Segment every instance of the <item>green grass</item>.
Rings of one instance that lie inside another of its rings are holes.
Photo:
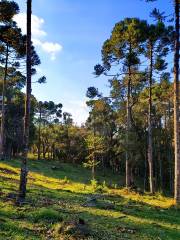
[[[29,172],[26,203],[22,206],[15,205],[15,199],[18,189],[20,160],[11,160],[13,161],[0,162],[0,240],[10,239],[15,240],[25,239],[30,240],[43,239],[41,240],[52,239],[100,239],[116,240],[127,239],[150,240],[180,240],[180,211],[173,206],[174,200],[171,198],[164,197],[159,194],[155,196],[151,196],[147,194],[141,195],[134,192],[129,192],[125,189],[119,187],[115,189],[111,187],[118,183],[123,185],[123,178],[107,172],[105,177],[98,173],[98,179],[102,186],[95,186],[90,184],[91,175],[89,170],[85,169],[80,166],[75,166],[52,161],[45,161],[29,160]],[[71,221],[78,221],[79,218],[84,220],[90,231],[90,236],[84,238],[78,237],[72,233],[72,229],[68,229],[62,236],[60,230],[65,222]],[[88,198],[93,195],[97,195],[98,199],[95,205],[90,207],[84,206]],[[52,166],[58,167],[53,171]],[[112,208],[106,207],[110,205]]]

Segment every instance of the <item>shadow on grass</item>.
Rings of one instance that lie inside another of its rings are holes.
[[[34,240],[39,239],[43,239],[41,234],[34,228],[35,229],[27,227],[30,224],[25,225],[25,220],[23,219],[22,221],[15,219],[16,217],[15,213],[10,214],[6,215],[8,214],[4,211],[4,213],[1,209],[0,214],[0,239],[32,239]]]
[[[92,178],[90,170],[82,167],[83,166],[64,163],[59,162],[61,161],[49,160],[39,160],[31,159],[28,161],[28,165],[29,171],[40,174],[44,176],[59,179],[63,179],[66,177],[71,181],[75,183],[81,183],[85,184],[89,183]],[[97,170],[97,180],[101,183],[105,181],[108,185],[117,184],[115,185],[120,185],[115,183],[121,183],[121,186],[125,185],[124,184],[124,178],[121,176],[112,174],[110,171],[106,171],[105,177],[102,172]],[[11,159],[13,160],[4,161],[0,161],[0,163],[3,163],[7,164],[12,167],[16,168],[20,168],[21,164],[21,163],[20,159]],[[54,170],[53,166],[55,166]]]
[[[176,229],[179,222],[178,216],[180,212],[173,209],[169,209],[164,212],[158,212],[156,207],[154,207],[134,201],[127,202],[127,199],[118,196],[108,198],[108,196],[103,196],[102,201],[115,201],[115,209],[102,209],[100,205],[98,206],[86,208],[81,205],[86,201],[89,194],[74,193],[66,190],[51,190],[44,187],[42,188],[31,186],[32,188],[28,191],[27,200],[27,204],[20,208],[16,208],[11,201],[8,206],[12,206],[12,208],[0,208],[0,231],[8,236],[13,236],[13,231],[18,236],[29,237],[27,236],[35,237],[32,239],[41,239],[41,234],[37,232],[35,227],[31,228],[19,226],[21,222],[27,222],[27,225],[36,223],[43,224],[53,229],[53,225],[49,225],[49,222],[58,223],[63,216],[63,219],[82,218],[91,226],[96,237],[95,239],[139,239],[161,239],[165,240],[171,239],[176,240],[180,240],[180,230]],[[44,232],[42,236],[45,236],[46,232]],[[176,224],[176,227],[172,225],[170,224]],[[123,213],[125,217],[121,217]],[[137,208],[137,202],[139,206]],[[51,221],[47,221],[48,218]]]
[[[110,201],[115,203],[114,209],[103,209],[101,204],[88,208],[82,206],[89,196],[87,193],[78,193],[62,189],[56,190],[31,183],[29,184],[27,195],[27,205],[24,206],[26,215],[23,214],[19,215],[20,209],[14,206],[14,210],[8,208],[0,210],[0,230],[5,234],[9,232],[14,231],[21,235],[26,236],[28,233],[35,236],[36,234],[25,228],[15,225],[12,230],[8,230],[8,226],[11,226],[13,221],[20,219],[19,221],[25,221],[29,224],[34,224],[35,218],[39,223],[48,225],[50,223],[45,221],[48,214],[50,219],[56,218],[54,223],[58,222],[60,218],[58,216],[63,214],[64,218],[81,217],[87,221],[96,232],[97,239],[158,239],[169,240],[167,239],[180,240],[180,211],[172,208],[170,209],[165,209],[154,207],[152,205],[136,201],[128,200],[122,196],[116,195],[107,196],[105,195],[102,196],[102,201]],[[29,163],[29,170],[45,176],[56,178],[63,178],[63,176],[67,176],[72,181],[85,183],[88,178],[86,172],[82,172],[82,168],[80,167],[75,168],[68,165],[62,165],[62,169],[54,170],[51,169],[52,163],[48,163],[44,164],[44,161],[36,162],[32,159]],[[18,185],[18,181],[7,177],[3,177],[1,182],[6,192],[12,191],[16,192]],[[15,161],[2,162],[14,167],[20,167],[20,160]],[[38,211],[42,208],[53,209],[50,213],[48,211],[40,212]],[[5,204],[6,198],[4,195],[1,199]],[[7,202],[8,206],[13,205],[11,201]],[[131,235],[128,231],[128,229],[133,230]],[[59,215],[54,212],[58,211]],[[4,218],[6,222],[2,222]],[[85,169],[84,171],[89,171]],[[122,215],[125,216],[121,218]]]

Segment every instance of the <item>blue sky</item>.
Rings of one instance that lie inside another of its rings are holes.
[[[108,79],[104,77],[96,78],[92,74],[94,65],[101,61],[101,48],[104,41],[108,38],[115,23],[126,17],[138,17],[142,19],[146,19],[152,21],[149,17],[149,13],[155,6],[168,14],[172,13],[172,0],[160,0],[156,3],[147,4],[142,0],[32,0],[33,4],[33,27],[32,25],[34,43],[41,59],[42,64],[38,68],[38,76],[45,75],[47,78],[47,83],[43,85],[33,84],[33,93],[40,101],[49,100],[64,104],[63,110],[72,113],[75,123],[81,124],[85,121],[88,115],[88,109],[85,104],[86,100],[85,94],[88,86],[95,86],[106,95],[108,94]],[[26,4],[26,0],[16,0],[20,7],[21,13],[16,19],[21,27],[25,29],[25,18]]]

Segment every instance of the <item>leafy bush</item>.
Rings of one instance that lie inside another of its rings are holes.
[[[106,192],[108,188],[107,189],[106,183],[104,180],[102,184],[99,184],[97,180],[93,179],[91,181],[91,185],[94,191],[97,192]]]

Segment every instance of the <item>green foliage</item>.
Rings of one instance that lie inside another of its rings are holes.
[[[102,183],[99,183],[96,179],[92,179],[90,182],[91,182],[91,185],[94,192],[103,193],[108,192],[108,188],[106,184],[106,183],[105,179]]]
[[[97,91],[99,90],[94,87],[89,87],[87,91],[86,95],[88,98],[92,98],[92,99],[96,97],[100,97],[102,95]]]
[[[94,190],[96,190],[98,186],[98,181],[96,179],[92,179],[91,182],[91,186],[92,186]]]
[[[1,8],[0,17],[0,22],[6,23],[8,22],[12,22],[12,19],[14,15],[19,13],[19,8],[18,4],[14,1],[1,0],[3,1],[0,2],[0,10]]]
[[[91,109],[87,123],[88,128],[93,129],[100,135],[104,137],[104,142],[106,150],[101,167],[102,171],[106,166],[116,172],[120,171],[128,173],[127,176],[130,182],[134,185],[134,179],[138,176],[144,177],[144,189],[147,189],[148,173],[147,150],[152,139],[153,160],[156,169],[152,171],[157,175],[153,177],[156,182],[157,189],[162,188],[166,190],[163,185],[169,185],[168,188],[172,192],[172,185],[170,184],[174,167],[173,168],[172,124],[173,118],[172,111],[172,85],[170,82],[171,73],[164,72],[170,67],[167,62],[167,57],[171,51],[173,40],[173,27],[164,23],[163,13],[155,8],[152,14],[158,20],[154,23],[150,24],[145,20],[141,20],[137,18],[126,18],[116,23],[109,37],[104,43],[101,50],[102,56],[102,64],[97,64],[94,68],[96,76],[106,75],[110,84],[110,96],[106,97],[100,96],[87,102],[88,107]],[[162,179],[169,182],[168,184],[164,184]],[[149,129],[152,129],[152,134],[149,133]],[[168,167],[169,172],[165,171]],[[163,137],[166,136],[166,141]]]
[[[92,169],[92,178],[96,177],[95,176],[95,169],[100,163],[101,162],[97,159],[100,159],[105,150],[104,145],[104,141],[103,137],[96,135],[94,134],[96,133],[89,132],[85,141],[86,141],[87,148],[88,150],[88,154],[86,158],[87,162],[83,163],[83,166]]]
[[[3,154],[5,158],[11,158],[12,153],[14,156],[18,153],[22,151],[23,136],[24,112],[24,108],[25,96],[22,90],[25,85],[26,81],[25,72],[26,46],[26,36],[22,34],[21,29],[17,27],[17,25],[13,18],[19,11],[19,6],[13,1],[4,0],[0,2],[0,80],[1,98],[2,117],[1,131],[3,142]],[[33,120],[35,113],[35,105],[36,99],[32,96],[30,123],[30,136],[29,143],[31,144],[34,139],[35,131]],[[38,55],[35,50],[34,45],[31,48],[31,56],[32,74],[36,73],[35,67],[40,64],[40,60]]]

